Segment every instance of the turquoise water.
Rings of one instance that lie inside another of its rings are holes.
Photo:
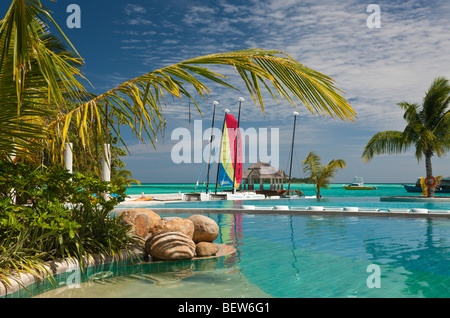
[[[354,298],[377,297],[381,298],[406,297],[450,297],[450,220],[423,218],[417,219],[326,216],[227,214],[219,214],[206,214],[220,225],[220,234],[216,242],[230,245],[236,248],[235,254],[218,258],[193,261],[185,261],[162,264],[144,263],[132,266],[122,266],[110,265],[90,271],[82,278],[78,286],[70,286],[61,281],[59,289],[46,291],[36,297],[117,297],[224,298],[231,297],[235,298],[272,297],[278,298],[323,297]],[[176,216],[187,217],[188,215],[176,214]]]
[[[368,186],[374,186],[378,188],[377,190],[346,190],[342,187],[349,184],[331,184],[329,189],[321,189],[321,195],[325,197],[340,197],[344,196],[348,197],[359,196],[369,196],[371,197],[405,195],[420,195],[416,193],[408,193],[401,184],[365,184]],[[139,185],[133,185],[128,188],[126,194],[133,195],[138,195],[142,193],[147,194],[180,193],[198,192],[202,191],[202,187],[194,184],[163,184],[165,183],[157,184],[145,184]],[[291,189],[302,190],[306,196],[316,195],[316,192],[312,184],[291,184]],[[215,185],[210,185],[209,189],[214,190]],[[288,184],[284,184],[284,188],[288,189]],[[264,187],[268,189],[268,184]]]
[[[253,205],[257,208],[262,207],[289,206],[291,210],[300,210],[305,209],[311,206],[322,206],[326,208],[358,207],[362,209],[387,209],[391,211],[403,211],[415,208],[420,208],[427,209],[431,212],[446,213],[450,210],[450,202],[396,202],[382,201],[377,197],[328,197],[319,199],[313,198],[309,199],[299,198],[300,199],[254,200],[211,201],[175,202],[171,202],[148,206],[148,208],[177,208],[208,209],[239,209],[243,206]]]
[[[350,298],[367,298],[422,297],[427,298],[450,297],[450,219],[425,217],[415,218],[353,216],[328,215],[320,216],[290,214],[275,214],[227,213],[227,208],[254,203],[254,201],[167,203],[164,207],[172,207],[176,205],[223,204],[223,213],[209,213],[199,210],[198,214],[208,215],[219,224],[220,234],[215,243],[227,244],[236,248],[236,252],[230,255],[209,259],[163,263],[149,263],[138,261],[134,264],[110,264],[91,268],[84,273],[69,272],[57,277],[58,289],[47,283],[30,286],[34,297],[69,298],[86,297],[93,298],[126,297],[163,298],[262,298],[266,297],[285,298],[323,298],[327,297]],[[380,204],[379,196],[406,195],[402,185],[377,185],[379,189],[372,191],[353,191],[343,190],[341,185],[333,185],[319,202],[315,199],[305,203],[310,204],[351,206]],[[145,186],[145,193],[175,193],[182,190],[179,185],[144,185],[128,189],[140,193]],[[261,204],[284,204],[287,200],[260,200]],[[161,213],[161,217],[169,216],[188,217],[187,213],[179,214]],[[26,292],[22,291],[9,297],[30,297]],[[437,208],[448,208],[447,203],[437,202]],[[190,192],[195,185],[184,185],[185,192]],[[311,199],[299,199],[288,204],[293,205]],[[306,193],[308,189],[308,185],[297,185]],[[383,202],[383,204],[411,204],[409,203]]]
[[[329,189],[322,189],[320,194],[324,197],[319,199],[313,198],[287,199],[267,200],[252,200],[188,202],[162,203],[158,205],[152,205],[147,207],[160,208],[206,208],[239,209],[243,205],[254,205],[258,207],[272,207],[276,205],[287,205],[294,209],[304,209],[310,206],[339,207],[355,207],[373,209],[391,209],[389,210],[420,208],[441,212],[442,211],[450,211],[450,202],[437,201],[435,202],[404,202],[398,201],[394,202],[384,201],[380,201],[380,197],[388,196],[419,196],[421,193],[408,193],[401,184],[371,184],[378,188],[375,190],[346,190],[343,188],[344,184],[332,184]],[[144,192],[148,194],[157,193],[165,193],[190,192],[195,189],[195,184],[143,184],[145,185],[128,188],[127,194],[136,194]],[[290,188],[302,190],[306,196],[312,196],[316,194],[313,185],[307,184],[293,184]],[[448,196],[448,193],[436,194],[436,197]]]

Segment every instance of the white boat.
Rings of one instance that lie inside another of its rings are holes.
[[[366,186],[365,187],[364,182],[362,177],[356,177],[356,175],[352,183],[346,186],[344,186],[344,189],[349,190],[374,190],[378,188],[371,186]]]
[[[239,192],[235,193],[229,192],[223,192],[213,193],[215,192],[207,193],[201,192],[199,193],[182,193],[181,195],[182,201],[208,201],[231,200],[250,200],[265,199],[265,195],[261,194],[258,194],[254,192]]]

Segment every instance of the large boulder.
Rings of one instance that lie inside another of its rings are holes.
[[[195,244],[190,237],[180,232],[161,232],[154,235],[147,239],[145,243],[144,250],[146,254],[151,256],[155,260],[179,260],[190,259],[194,257],[196,248]]]
[[[212,219],[206,216],[202,215],[193,215],[187,218],[194,223],[194,229],[193,242],[212,242],[218,237],[219,233],[219,227],[216,222]]]
[[[137,236],[145,238],[151,233],[154,226],[161,218],[158,214],[149,209],[143,208],[136,208],[134,209],[126,210],[119,212],[118,216],[121,216],[123,221],[131,225],[131,231],[137,235]]]
[[[201,257],[211,256],[215,255],[218,251],[218,250],[217,246],[213,243],[209,242],[201,242],[196,245],[196,256]]]
[[[163,232],[180,232],[186,235],[192,240],[194,233],[194,224],[191,220],[178,217],[174,217],[172,218],[161,218],[155,225],[152,230],[153,235]]]

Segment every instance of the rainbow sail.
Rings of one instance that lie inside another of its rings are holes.
[[[221,161],[219,165],[219,185],[222,187],[229,186],[233,186],[233,178],[235,179],[234,188],[238,188],[242,178],[242,143],[239,129],[238,128],[238,123],[234,116],[230,114],[226,114],[224,125],[222,140],[222,144]],[[235,161],[235,149],[237,149],[236,162]],[[237,148],[235,147],[237,142]]]

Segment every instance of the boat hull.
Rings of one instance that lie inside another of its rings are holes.
[[[236,193],[228,192],[220,192],[218,193],[188,193],[182,194],[182,201],[210,201],[233,200],[250,200],[265,199],[264,195],[251,192],[240,192]]]
[[[409,192],[422,192],[422,188],[419,186],[403,185],[406,191]],[[450,193],[450,188],[436,188],[435,191],[435,193]]]
[[[267,197],[268,196],[282,196],[288,192],[288,190],[286,189],[284,190],[255,190],[256,194],[263,195]]]
[[[360,186],[344,186],[344,189],[347,190],[375,190],[378,188],[374,187]]]

